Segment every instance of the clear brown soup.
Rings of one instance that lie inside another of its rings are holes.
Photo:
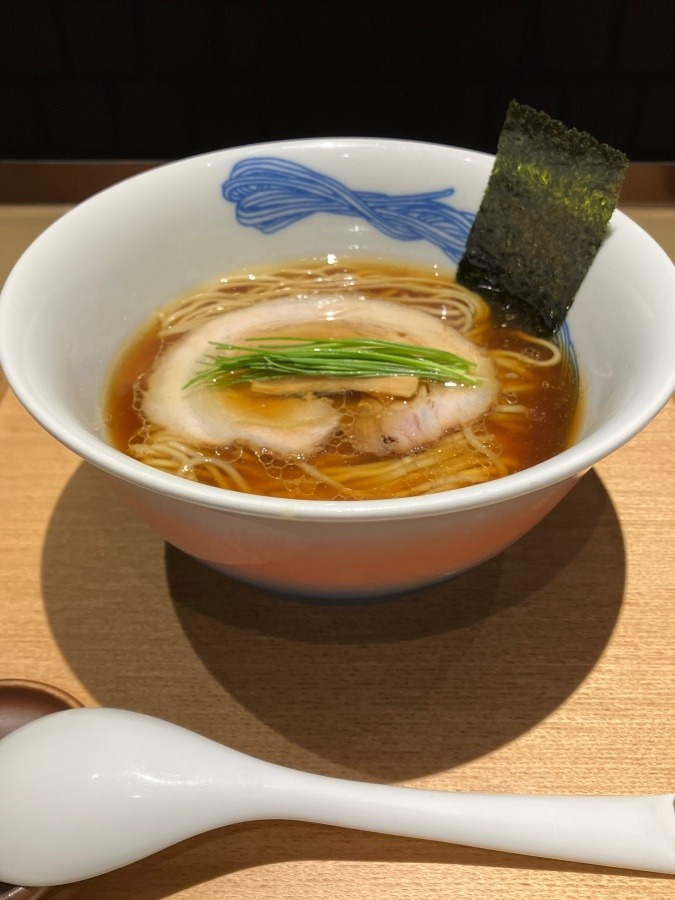
[[[527,415],[520,416],[516,427],[509,417],[489,414],[476,427],[483,439],[487,432],[490,454],[496,453],[501,461],[494,472],[474,454],[478,470],[482,464],[488,474],[463,480],[461,476],[449,487],[460,487],[523,470],[558,454],[573,442],[580,417],[579,388],[575,362],[564,358],[558,365],[544,368],[534,366],[526,373],[531,388],[526,391]],[[319,483],[308,477],[305,469],[293,461],[274,459],[266,451],[260,452],[251,449],[196,447],[206,457],[219,456],[230,461],[240,454],[242,471],[250,492],[279,497],[303,499],[383,499],[444,489],[448,486],[419,489],[419,484],[428,484],[428,474],[395,480],[393,484],[386,479],[366,479],[365,486],[340,492],[332,484]],[[170,336],[160,339],[160,319],[157,315],[129,345],[115,364],[106,390],[104,415],[110,441],[115,448],[135,457],[140,436],[147,428],[138,402],[155,359],[173,340]],[[476,329],[475,343],[491,352],[514,351],[529,356],[547,354],[523,335],[523,325],[510,309],[508,315],[492,308],[488,322]],[[381,273],[383,286],[397,277],[419,277],[421,281],[452,284],[452,275],[422,267],[374,261],[360,262],[351,260],[341,263],[332,275],[345,274],[343,285],[359,287],[360,270]],[[338,471],[342,465],[381,465],[382,459],[350,456],[349,448],[339,437],[310,461],[312,469]],[[242,487],[223,481],[220,472],[207,465],[197,465],[189,477],[202,483],[238,490]],[[498,367],[502,389],[498,403],[502,406],[522,402],[523,394],[510,395],[511,375]],[[390,286],[379,289],[368,288],[367,295],[388,300],[397,299]],[[261,398],[245,388],[234,388],[240,391],[242,403],[259,403]],[[354,397],[345,396],[341,401],[347,409],[356,402]],[[419,449],[420,455],[433,452],[433,447]],[[287,278],[287,269],[279,269],[279,278]]]

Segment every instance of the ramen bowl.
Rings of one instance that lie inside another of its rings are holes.
[[[538,523],[590,467],[629,440],[655,416],[675,388],[675,277],[673,265],[656,243],[622,213],[614,213],[606,239],[579,291],[566,323],[581,369],[582,414],[575,443],[549,460],[490,482],[421,496],[375,500],[296,500],[257,496],[196,483],[150,467],[112,448],[106,436],[102,398],[111,364],[152,312],[184,291],[226,271],[307,258],[383,258],[452,268],[458,261],[493,165],[493,156],[462,149],[407,141],[364,139],[325,139],[282,142],[219,151],[162,166],[125,181],[89,199],[49,227],[22,256],[5,284],[0,303],[0,359],[13,390],[29,412],[55,438],[105,473],[131,508],[172,545],[230,576],[284,593],[344,600],[394,594],[448,578],[499,553]],[[410,216],[400,198],[414,198],[415,214]]]

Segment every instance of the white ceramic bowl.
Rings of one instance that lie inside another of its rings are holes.
[[[169,542],[211,565],[244,580],[298,594],[347,598],[397,592],[449,577],[500,552],[543,518],[590,467],[627,441],[651,420],[675,390],[675,271],[664,252],[625,215],[615,213],[608,234],[567,320],[583,373],[585,413],[579,441],[555,458],[500,480],[451,492],[398,500],[358,502],[294,501],[250,496],[192,483],[152,469],[107,445],[101,422],[101,396],[111,361],[151,312],[183,290],[230,269],[313,255],[385,256],[451,265],[459,256],[471,216],[477,210],[494,158],[458,148],[411,142],[368,139],[328,139],[293,141],[231,149],[180,161],[135,177],[91,198],[54,224],[26,251],[7,280],[0,303],[0,359],[13,390],[35,419],[58,440],[107,473],[128,503]],[[454,187],[453,194],[429,202],[448,206],[449,223],[442,228],[392,213],[386,197],[439,191]]]

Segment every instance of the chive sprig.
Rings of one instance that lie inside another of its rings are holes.
[[[251,381],[309,377],[361,378],[395,376],[414,376],[422,380],[475,387],[479,380],[469,373],[476,365],[450,352],[435,348],[375,339],[352,339],[342,340],[284,337],[252,338],[245,342],[254,346],[213,342],[214,349],[221,352],[207,355],[202,361],[204,367],[191,378],[185,388],[208,384],[223,388]]]

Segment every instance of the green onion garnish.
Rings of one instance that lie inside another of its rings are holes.
[[[259,345],[254,348],[232,344],[212,343],[216,350],[225,351],[228,355],[215,354],[206,356],[203,361],[205,368],[194,376],[185,387],[208,384],[224,388],[246,382],[294,377],[329,377],[352,378],[394,376],[413,376],[423,380],[475,386],[479,379],[468,374],[476,365],[451,353],[434,348],[380,340],[362,339],[340,340],[272,337],[246,339]]]

